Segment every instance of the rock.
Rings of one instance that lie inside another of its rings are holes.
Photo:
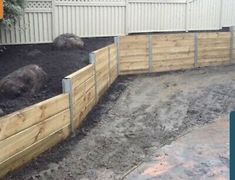
[[[73,34],[66,33],[68,34],[63,34],[57,37],[53,42],[54,46],[58,49],[67,49],[78,48],[82,48],[84,47],[84,43],[81,39],[81,38]]]
[[[40,50],[36,49],[33,50],[27,53],[27,56],[32,57],[40,56],[42,53]]]
[[[8,98],[14,98],[18,96],[20,96],[25,93],[33,94],[41,89],[45,83],[47,79],[47,75],[43,70],[42,68],[37,65],[29,65],[21,68],[15,71],[3,78],[0,82],[0,95],[5,97]]]

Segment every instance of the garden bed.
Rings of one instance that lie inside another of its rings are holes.
[[[113,38],[91,38],[89,39],[83,39],[85,44],[85,48],[81,50],[77,49],[71,50],[55,50],[52,45],[53,44],[34,45],[7,46],[5,51],[0,54],[0,79],[12,72],[24,66],[31,64],[36,64],[42,67],[48,75],[49,79],[44,87],[38,93],[31,96],[26,95],[10,100],[0,96],[0,108],[7,114],[44,100],[52,97],[61,93],[62,91],[62,87],[61,80],[66,76],[89,64],[89,53],[93,51],[101,48],[109,44],[113,43]]]

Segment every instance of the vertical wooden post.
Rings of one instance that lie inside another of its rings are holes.
[[[94,70],[95,84],[95,101],[97,104],[98,100],[97,94],[98,96],[97,89],[97,82],[96,67],[96,54],[94,53],[90,53],[89,56],[89,60],[90,64],[93,64],[94,66]]]
[[[149,51],[148,49],[149,59],[149,72],[152,72],[152,65],[153,67],[152,60],[152,36],[150,33],[148,36],[148,45]]]
[[[234,57],[233,56],[234,42],[234,29],[235,31],[234,26],[233,26],[231,27],[230,28],[231,37],[230,40],[230,63],[232,63]]]
[[[120,49],[120,37],[114,37],[114,41],[117,47],[117,68],[118,76],[120,73],[120,57],[119,53]]]
[[[197,67],[198,63],[198,33],[195,33],[194,36],[194,67]]]
[[[71,79],[68,79],[66,78],[62,80],[62,83],[63,93],[68,93],[69,95],[69,101],[70,117],[70,126],[72,135],[76,134],[75,133],[76,125],[75,127],[74,116],[74,110],[73,95],[72,84]]]

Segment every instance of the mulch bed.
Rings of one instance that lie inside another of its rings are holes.
[[[84,49],[62,50],[56,50],[52,44],[31,45],[27,45],[7,46],[3,53],[0,53],[0,79],[12,72],[24,66],[31,64],[36,64],[42,67],[48,75],[48,80],[44,87],[37,94],[31,95],[26,94],[20,97],[13,99],[7,99],[4,97],[0,97],[0,109],[2,109],[4,113],[0,115],[0,116],[5,115],[23,108],[44,100],[57,95],[62,92],[62,84],[61,82],[64,77],[85,66],[89,63],[89,53],[93,51],[103,47],[109,44],[113,43],[113,38],[91,38],[87,39],[83,39],[85,45]]]

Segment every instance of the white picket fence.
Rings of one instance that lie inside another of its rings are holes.
[[[74,33],[82,37],[89,37],[112,36],[125,35],[130,33],[149,32],[182,31],[205,30],[218,30],[224,27],[235,26],[235,0],[29,0],[24,16],[19,20],[15,26],[10,29],[6,29],[0,28],[0,44],[20,44],[43,43],[51,42],[58,35],[64,33]]]

